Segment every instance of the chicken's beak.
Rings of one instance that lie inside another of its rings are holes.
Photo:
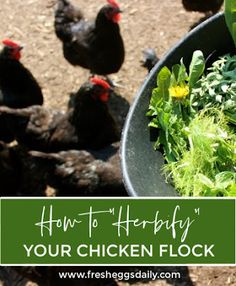
[[[122,12],[124,11],[119,8],[117,8],[116,11],[118,13],[124,13]]]

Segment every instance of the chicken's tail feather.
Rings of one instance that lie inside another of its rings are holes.
[[[79,22],[80,20],[84,18],[82,13],[80,9],[71,4],[69,1],[65,0],[58,0],[57,2],[57,6],[55,10],[55,20],[54,22],[55,32],[58,38],[63,41],[68,41],[72,40],[73,36],[73,35],[71,31],[71,24]]]
[[[53,153],[46,153],[38,151],[32,150],[33,151],[29,151],[29,154],[36,159],[46,163],[50,162],[54,163],[58,163],[63,162],[63,161],[59,154]]]

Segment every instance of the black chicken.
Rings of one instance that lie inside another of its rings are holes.
[[[67,61],[73,65],[77,65],[90,70],[92,74],[106,75],[118,72],[123,63],[125,54],[124,46],[118,23],[120,19],[121,10],[115,0],[107,0],[108,4],[102,7],[98,13],[95,21],[86,21],[81,11],[66,0],[58,0],[58,4],[55,13],[55,30],[57,37],[63,42],[63,53]]]
[[[193,11],[202,12],[206,14],[212,13],[213,14],[217,13],[220,9],[223,3],[223,0],[182,0],[183,5],[186,10],[189,11]]]
[[[119,134],[121,135],[126,118],[127,115],[130,107],[130,104],[128,100],[113,90],[112,89],[109,98],[108,102],[107,100],[107,105],[110,113],[114,119],[115,122],[118,128]],[[76,99],[76,93],[71,93],[69,102],[68,103],[68,107],[69,109],[74,107],[75,97]]]
[[[5,105],[14,108],[22,108],[36,104],[39,105],[43,104],[43,95],[40,87],[36,80],[28,69],[25,68],[23,64],[19,61],[21,57],[21,52],[22,47],[10,40],[7,39],[2,42],[4,46],[0,54],[0,105]],[[7,119],[2,116],[0,122],[0,139],[4,141],[8,142],[12,141],[14,137],[9,130],[8,123]]]
[[[151,70],[159,60],[159,58],[158,58],[156,53],[154,49],[150,48],[148,48],[143,51],[143,60],[141,62],[143,67],[145,67],[148,71],[149,73]]]
[[[22,109],[14,109],[0,105],[0,121],[2,116],[7,117],[8,127],[17,141],[31,149],[56,152],[54,151],[73,149],[83,149],[88,148],[95,149],[99,149],[119,140],[120,136],[116,125],[113,118],[110,114],[106,103],[109,97],[110,87],[107,81],[94,77],[84,84],[83,84],[75,96],[74,103],[74,107],[70,109],[67,113],[63,113],[46,109],[37,105]]]
[[[21,57],[21,52],[22,47],[10,40],[7,39],[2,42],[4,46],[0,54],[0,105],[5,105],[14,108],[22,108],[33,105],[43,105],[43,95],[40,87],[36,80],[28,69],[25,68],[23,64],[19,61]]]
[[[23,148],[18,145],[12,146],[10,147],[0,140],[0,170],[1,192],[1,196],[14,196],[18,195],[23,196],[38,196],[45,195],[45,192],[47,185],[46,183],[47,173],[51,171],[49,170],[50,166],[46,166],[43,168],[38,164],[36,163],[35,158],[31,155]]]
[[[115,143],[96,152],[91,152],[83,150],[79,151],[75,150],[64,151],[56,153],[46,153],[35,151],[30,151],[31,155],[38,159],[38,165],[42,164],[42,169],[48,168],[52,171],[48,175],[48,185],[57,190],[59,196],[106,196],[116,196],[127,195],[123,184],[120,166],[119,149],[119,143]]]

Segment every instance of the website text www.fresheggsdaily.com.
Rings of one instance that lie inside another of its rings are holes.
[[[134,271],[98,271],[86,270],[88,271],[74,272],[76,271],[70,272],[62,272],[64,271],[58,272],[59,279],[115,279],[119,281],[127,281],[131,279],[143,279],[154,280],[152,281],[159,279],[177,279],[181,278],[181,273],[176,271],[171,272],[163,271],[156,271],[150,270],[144,271],[140,270]]]

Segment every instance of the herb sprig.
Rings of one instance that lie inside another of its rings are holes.
[[[149,126],[159,129],[159,134],[155,146],[156,149],[162,147],[164,151],[164,155],[167,162],[173,162],[178,160],[181,158],[182,154],[187,148],[187,140],[185,128],[191,120],[193,111],[189,99],[189,94],[192,88],[204,71],[205,63],[203,55],[201,51],[194,51],[192,59],[189,69],[189,74],[187,73],[186,68],[182,60],[177,64],[173,66],[171,71],[166,67],[162,68],[157,77],[157,87],[153,90],[148,112],[147,115],[151,117],[151,120]]]
[[[197,112],[205,107],[218,107],[222,109],[230,122],[236,126],[236,55],[230,56],[229,54],[222,57],[218,60],[213,63],[212,67],[208,68],[206,75],[202,76],[201,78],[193,88],[191,92],[191,103],[193,108]]]

